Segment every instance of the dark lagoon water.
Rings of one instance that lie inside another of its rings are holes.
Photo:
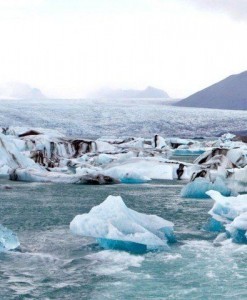
[[[213,204],[211,200],[182,199],[179,195],[183,182],[159,181],[148,184],[136,185],[95,186],[77,185],[64,185],[12,182],[1,180],[0,184],[9,184],[13,190],[0,190],[1,195],[0,216],[1,223],[16,232],[22,245],[20,251],[5,253],[0,253],[0,299],[234,299],[247,299],[246,279],[247,246],[229,244],[218,247],[213,245],[214,234],[205,232],[201,229],[209,217],[207,213]],[[140,212],[158,215],[175,223],[175,231],[179,242],[172,246],[170,252],[150,253],[143,255],[133,255],[125,252],[117,251],[103,250],[95,243],[94,239],[75,236],[70,233],[69,224],[75,215],[89,211],[92,207],[100,203],[110,194],[115,195],[121,195],[127,206]]]

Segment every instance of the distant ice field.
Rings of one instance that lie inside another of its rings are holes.
[[[105,136],[111,137],[122,136],[139,136],[148,137],[158,133],[165,136],[195,137],[204,136],[214,136],[223,132],[236,131],[246,129],[247,115],[247,111],[216,110],[208,109],[175,107],[168,104],[161,100],[144,100],[140,99],[126,100],[91,100],[87,99],[69,100],[47,100],[0,100],[0,127],[10,126],[39,127],[57,129],[68,135],[95,138]]]

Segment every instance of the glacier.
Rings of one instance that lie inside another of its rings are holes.
[[[106,200],[99,205],[92,208],[88,213],[76,216],[70,223],[70,230],[77,235],[96,238],[96,239],[100,246],[106,249],[114,249],[123,250],[135,253],[143,253],[147,251],[160,250],[169,250],[168,243],[176,242],[176,240],[173,230],[173,223],[155,215],[148,215],[137,212],[127,207],[120,196],[108,196]]]
[[[152,99],[148,101],[132,100],[127,102],[121,99],[107,100],[74,99],[68,100],[47,99],[39,100],[32,100],[14,100],[10,101],[6,100],[1,100],[1,108],[0,123],[3,126],[11,125],[17,127],[38,127],[53,128],[62,132],[68,136],[84,136],[98,138],[106,135],[111,137],[124,136],[151,136],[157,133],[164,133],[168,136],[193,137],[210,137],[215,136],[221,132],[236,131],[242,130],[245,126],[246,122],[246,111],[233,111],[191,108],[186,109],[186,114],[184,108],[167,105],[164,101],[159,101]],[[26,112],[20,115],[20,111]],[[114,122],[115,126],[111,126]]]

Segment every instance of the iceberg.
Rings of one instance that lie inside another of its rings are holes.
[[[15,169],[11,171],[9,175],[9,179],[13,181],[36,182],[51,183],[80,183],[82,176],[76,175],[71,175],[62,173],[54,172],[49,172],[45,170],[39,171],[38,169],[38,171],[34,169]]]
[[[218,191],[213,191],[211,190],[206,193],[215,201],[215,203],[213,207],[209,212],[210,215],[216,220],[220,221],[221,223],[228,224],[231,222],[238,216],[242,213],[247,211],[247,195],[239,195],[235,197],[234,196],[230,197],[225,197],[221,195]]]
[[[40,171],[40,166],[36,165],[34,161],[31,159],[27,157],[19,151],[16,145],[11,138],[0,133],[0,175],[3,176],[8,176],[9,172],[11,169],[20,168],[26,168],[30,167]]]
[[[88,184],[94,185],[109,184],[114,184],[119,183],[119,181],[109,176],[92,171],[91,173],[87,172],[83,173],[83,172],[75,174],[68,174],[60,172],[44,171],[41,172],[36,170],[30,169],[16,169],[11,171],[9,175],[9,179],[13,181],[36,182],[53,183]]]
[[[173,180],[173,165],[169,165],[164,162],[154,158],[132,158],[127,161],[114,166],[110,166],[105,169],[105,174],[112,177],[119,179],[121,181],[125,181],[125,178],[128,177],[128,174],[132,174],[132,178],[137,177],[135,178],[140,178],[163,179]]]
[[[151,180],[149,177],[141,175],[136,172],[127,172],[121,176],[120,182],[122,183],[129,184],[138,184],[145,183]]]
[[[215,159],[217,159],[218,160],[220,165],[226,167],[224,168],[228,168],[243,167],[247,165],[247,150],[243,147],[231,148],[233,149],[225,148],[221,148],[217,147],[219,148],[214,148],[209,150],[205,152],[197,158],[194,162],[194,163],[199,164],[204,164],[211,165],[215,164]],[[231,146],[234,147],[234,144]]]
[[[202,178],[198,177],[194,181],[190,182],[185,186],[183,188],[181,192],[181,197],[186,198],[209,198],[209,196],[206,192],[210,190],[219,191],[222,195],[226,196],[230,196],[232,192],[231,191],[220,177],[217,177],[213,184],[210,180],[206,178]]]
[[[101,138],[96,140],[67,137],[55,130],[36,128],[18,128],[12,129],[5,127],[0,134],[0,177],[9,178],[13,180],[46,182],[63,183],[99,184],[120,183],[143,183],[152,180],[190,180],[192,176],[197,177],[202,173],[213,182],[219,175],[223,178],[229,188],[238,192],[245,192],[247,188],[246,180],[247,162],[247,146],[241,142],[229,141],[229,145],[215,145],[215,141],[199,141],[175,138],[164,138],[158,135],[153,138],[132,137],[124,138]],[[204,151],[194,163],[183,162],[168,159],[172,154],[186,156],[199,154]],[[227,194],[222,184],[208,183],[201,186],[206,191],[210,189],[218,190],[225,195]],[[188,186],[191,190],[194,186]]]
[[[232,169],[228,169],[227,172],[227,176],[228,186],[232,189],[240,193],[243,192],[247,193],[247,166],[243,167],[245,168],[237,169],[238,168]]]
[[[173,232],[173,223],[167,221],[162,218],[155,215],[148,215],[141,213],[139,213],[127,207],[120,196],[108,196],[106,200],[99,205],[92,208],[89,213],[78,215],[74,218],[70,224],[70,230],[75,234],[90,237],[95,237],[100,246],[106,249],[116,249],[136,253],[143,253],[154,250],[168,250],[169,248],[168,244],[177,241]]]
[[[194,172],[201,168],[191,164],[185,163],[181,163],[177,161],[168,160],[160,158],[152,157],[134,157],[136,158],[131,158],[125,162],[108,166],[108,167],[104,169],[104,173],[107,175],[120,180],[121,182],[126,176],[126,174],[134,174],[139,178],[145,178],[166,180],[181,179],[189,179]]]
[[[227,233],[230,234],[231,237],[233,242],[237,243],[241,243],[247,244],[247,212],[243,212],[245,213],[241,213],[238,217],[235,218],[233,222],[226,226]]]
[[[221,234],[220,238],[222,241],[222,237],[227,238],[231,238],[233,242],[238,243],[242,243],[247,244],[247,195],[239,195],[236,197],[226,197],[222,196],[219,192],[215,191],[208,191],[207,193],[215,202],[214,207],[208,212],[216,222],[215,224],[219,224],[223,225],[226,232],[223,237]]]
[[[13,234],[13,232],[2,225],[0,223],[0,252],[8,250],[13,250],[19,247],[20,245],[18,238],[14,232]]]

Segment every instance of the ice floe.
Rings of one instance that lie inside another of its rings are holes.
[[[176,241],[173,231],[173,223],[165,220],[155,215],[148,215],[141,213],[139,213],[127,207],[120,196],[109,196],[106,200],[99,205],[92,208],[89,213],[76,216],[70,224],[70,228],[73,233],[78,235],[96,238],[98,243],[105,249],[114,249],[123,250],[136,253],[141,253],[152,250],[168,250],[169,248],[167,243]]]
[[[210,229],[213,231],[219,231],[218,229],[220,225],[224,227],[225,233],[220,234],[216,240],[217,242],[222,241],[230,237],[234,243],[242,243],[247,244],[247,195],[239,195],[235,197],[226,197],[222,196],[219,192],[215,191],[208,191],[207,193],[215,202],[213,208],[209,212],[212,218],[211,225],[212,225]]]

